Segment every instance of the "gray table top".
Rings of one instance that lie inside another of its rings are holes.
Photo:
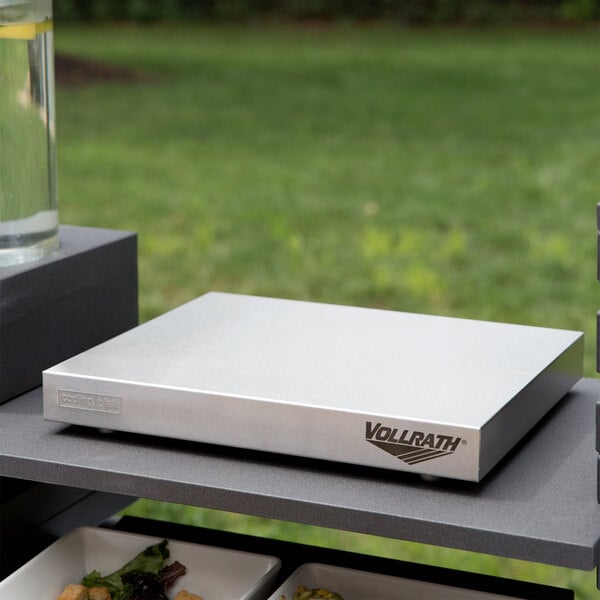
[[[595,409],[600,392],[600,380],[583,379],[537,427],[480,483],[445,480],[426,481],[414,475],[126,433],[103,433],[93,429],[44,421],[40,388],[0,406],[0,475],[212,508],[432,544],[586,570],[590,570],[600,562],[600,507],[596,495]]]

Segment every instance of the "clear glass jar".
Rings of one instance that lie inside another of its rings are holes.
[[[0,267],[24,263],[44,257],[58,247],[57,167],[56,160],[52,0],[0,0]]]

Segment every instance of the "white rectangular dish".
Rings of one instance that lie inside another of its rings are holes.
[[[80,582],[83,576],[95,569],[106,575],[117,570],[145,548],[162,540],[158,538],[100,528],[82,527],[74,530],[58,540],[0,583],[0,600],[34,599],[39,600],[55,600],[68,584]],[[170,565],[175,559],[187,568],[186,574],[179,578],[167,594],[172,598],[183,589],[201,596],[206,600],[256,600],[264,598],[280,568],[280,560],[274,557],[214,547],[175,541],[169,541],[170,558],[166,562]]]
[[[514,597],[420,581],[384,575],[318,563],[308,563],[300,566],[267,600],[292,600],[299,584],[309,589],[322,588],[338,593],[346,600],[441,600],[491,600],[514,599]]]

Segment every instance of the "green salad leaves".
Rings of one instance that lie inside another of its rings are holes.
[[[159,543],[149,546],[115,572],[105,576],[95,569],[82,579],[81,584],[87,587],[107,587],[113,600],[167,600],[166,591],[174,582],[177,578],[185,573],[185,567],[176,561],[170,565],[165,566],[165,562],[170,556],[167,540],[163,540]]]

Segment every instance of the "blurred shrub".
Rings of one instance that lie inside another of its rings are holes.
[[[62,21],[104,21],[131,20],[144,22],[166,20],[189,20],[238,21],[258,18],[340,20],[358,20],[385,19],[408,25],[421,25],[447,23],[461,23],[474,24],[528,21],[597,21],[600,17],[600,0],[254,0],[54,0],[55,19]]]
[[[562,2],[558,8],[558,13],[560,17],[566,20],[598,20],[600,13],[600,0],[570,0]]]

